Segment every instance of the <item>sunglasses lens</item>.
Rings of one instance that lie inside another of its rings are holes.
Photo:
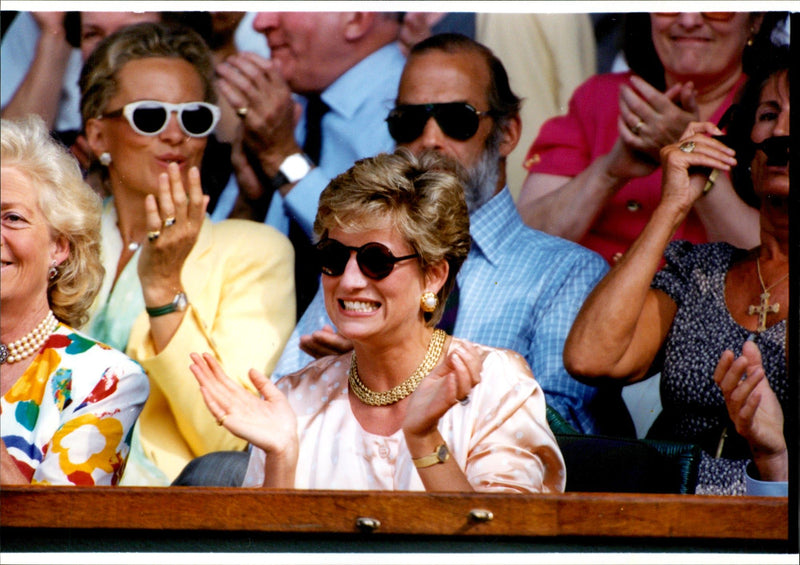
[[[338,276],[342,274],[349,260],[350,252],[348,248],[339,242],[331,239],[326,239],[319,242],[316,247],[317,251],[317,258],[322,272],[327,275],[332,276]]]
[[[451,138],[462,141],[469,139],[476,133],[479,125],[479,117],[476,111],[472,107],[462,103],[440,104],[436,110],[436,119],[443,132]]]
[[[166,109],[160,106],[147,106],[143,105],[136,108],[133,113],[133,125],[145,134],[153,134],[159,131],[164,125],[168,116]]]
[[[378,243],[369,243],[360,249],[357,255],[358,264],[361,270],[366,276],[376,280],[382,279],[386,277],[392,272],[395,263],[393,254],[384,246]]]
[[[210,108],[198,104],[198,105],[185,107],[180,114],[183,126],[186,132],[191,135],[200,136],[209,132],[214,122],[214,116]]]
[[[422,133],[429,116],[427,111],[424,106],[407,106],[395,108],[391,111],[387,119],[387,122],[390,134],[397,143],[409,143],[417,139]]]

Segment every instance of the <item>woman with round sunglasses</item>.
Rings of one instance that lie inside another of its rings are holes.
[[[544,123],[524,162],[529,174],[518,198],[518,208],[527,225],[577,242],[601,254],[613,265],[631,245],[658,206],[661,193],[660,149],[678,140],[691,121],[708,121],[723,126],[723,118],[763,49],[771,44],[771,35],[784,13],[709,12],[630,14],[625,23],[625,55],[631,71],[593,76],[573,93],[567,114]],[[758,212],[738,198],[726,173],[710,178],[706,197],[697,201],[674,237],[694,242],[725,241],[746,249],[758,243]]]
[[[206,215],[208,197],[202,193],[199,169],[208,138],[218,121],[210,53],[200,36],[188,29],[149,23],[128,27],[106,38],[89,58],[81,74],[81,110],[88,141],[102,165],[109,197],[103,206],[102,251],[107,274],[90,316],[88,333],[124,351],[143,365],[151,380],[151,393],[135,431],[132,456],[122,484],[168,484],[193,457],[222,449],[243,449],[246,443],[219,427],[203,408],[201,396],[187,364],[189,351],[207,351],[236,375],[251,365],[270,372],[295,323],[292,247],[286,238],[266,226],[251,222],[229,221],[212,224]],[[247,378],[239,385],[254,391]]]
[[[256,369],[249,376],[263,397],[245,394],[210,355],[192,354],[192,366],[208,408],[221,425],[253,444],[244,486],[322,489],[530,492],[563,491],[565,483],[564,461],[546,419],[544,395],[523,358],[513,351],[483,346],[449,336],[435,326],[443,314],[445,302],[470,247],[469,220],[460,177],[443,158],[429,153],[416,158],[405,148],[358,162],[350,170],[335,178],[321,194],[315,225],[326,310],[341,333],[354,342],[354,351],[321,358],[274,384]]]

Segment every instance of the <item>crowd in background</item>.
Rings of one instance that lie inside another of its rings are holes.
[[[569,489],[570,456],[554,431],[556,421],[585,437],[640,437],[700,447],[690,493],[785,495],[792,445],[788,364],[789,20],[784,12],[538,14],[349,12],[3,12],[0,93],[2,112],[2,467],[4,484],[236,485],[309,488],[545,492]],[[624,386],[655,381],[660,412],[648,431],[630,419],[643,409],[621,396]]]

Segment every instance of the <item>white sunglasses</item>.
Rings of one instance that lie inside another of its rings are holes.
[[[141,100],[126,104],[121,108],[101,115],[100,118],[111,118],[124,116],[134,131],[144,136],[155,136],[162,132],[167,126],[172,111],[177,113],[179,126],[184,133],[192,137],[205,137],[211,133],[220,119],[220,110],[218,106],[205,102],[190,102],[175,104],[152,100]]]

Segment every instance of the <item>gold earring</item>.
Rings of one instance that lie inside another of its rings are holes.
[[[426,291],[421,295],[420,302],[421,309],[425,312],[429,313],[434,311],[438,305],[438,297],[434,293],[430,291]]]

